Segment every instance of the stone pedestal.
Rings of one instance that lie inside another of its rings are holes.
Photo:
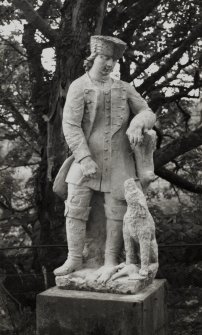
[[[125,295],[106,293],[88,292],[82,291],[62,290],[55,287],[48,290],[42,293],[37,296],[37,327],[38,335],[166,335],[167,314],[166,307],[166,303],[165,280],[154,280],[154,282],[142,291],[134,295]]]

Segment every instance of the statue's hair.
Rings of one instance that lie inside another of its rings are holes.
[[[90,70],[94,62],[95,57],[96,59],[97,54],[95,51],[94,53],[90,53],[92,54],[87,58],[84,60],[84,68],[86,72]]]

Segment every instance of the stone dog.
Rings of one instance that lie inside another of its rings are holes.
[[[127,204],[127,210],[124,216],[123,225],[123,231],[124,241],[126,256],[126,265],[121,264],[117,269],[120,270],[118,273],[113,276],[113,280],[125,275],[129,275],[130,279],[142,279],[148,276],[149,271],[153,272],[153,278],[157,272],[158,266],[158,249],[155,234],[155,224],[153,219],[148,209],[145,197],[143,193],[133,178],[131,178],[126,180],[124,184],[125,190],[125,197]],[[140,255],[140,270],[135,263],[137,264],[137,256],[135,253],[135,244],[139,243]]]

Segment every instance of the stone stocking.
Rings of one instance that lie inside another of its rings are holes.
[[[86,222],[81,220],[70,218],[67,217],[66,222],[67,239],[68,249],[69,250],[68,255],[68,260],[72,263],[80,265],[82,264],[82,255],[84,247],[85,242],[86,230]]]
[[[121,247],[123,246],[123,234],[122,230],[123,224],[122,220],[117,220],[107,219],[107,227],[106,231],[107,233],[105,251],[105,265],[117,265],[118,263],[118,257],[121,251]]]
[[[67,241],[69,253],[68,251],[68,257],[65,263],[60,267],[54,270],[54,275],[59,276],[66,275],[82,268],[82,256],[85,243],[86,229],[86,222],[88,218],[90,210],[90,207],[82,207],[70,206],[68,202],[66,205],[66,211],[65,213],[67,217],[66,220],[66,225]]]
[[[106,235],[107,235],[106,239],[105,254],[105,265],[117,265],[118,263],[118,258],[120,254],[121,248],[123,244],[123,217],[126,211],[126,206],[111,206],[105,205],[105,212],[107,220],[106,231]]]

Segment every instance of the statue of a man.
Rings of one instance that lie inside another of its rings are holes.
[[[117,260],[122,244],[122,233],[123,217],[126,211],[126,203],[124,197],[124,181],[130,178],[137,178],[134,160],[131,148],[141,141],[144,132],[153,127],[155,122],[155,116],[145,101],[130,84],[119,80],[115,80],[110,77],[117,60],[121,58],[126,47],[125,43],[117,38],[105,36],[91,36],[91,54],[84,63],[86,73],[71,84],[67,95],[63,117],[63,130],[66,141],[73,155],[68,159],[71,163],[66,179],[68,186],[68,197],[65,203],[66,226],[68,247],[69,251],[68,258],[65,263],[54,271],[55,275],[59,276],[68,274],[82,268],[82,253],[84,248],[87,222],[90,210],[90,202],[94,191],[104,192],[106,224],[106,240],[104,265],[99,274],[101,280],[109,278],[111,271],[117,264]],[[131,112],[134,116],[130,125]]]

